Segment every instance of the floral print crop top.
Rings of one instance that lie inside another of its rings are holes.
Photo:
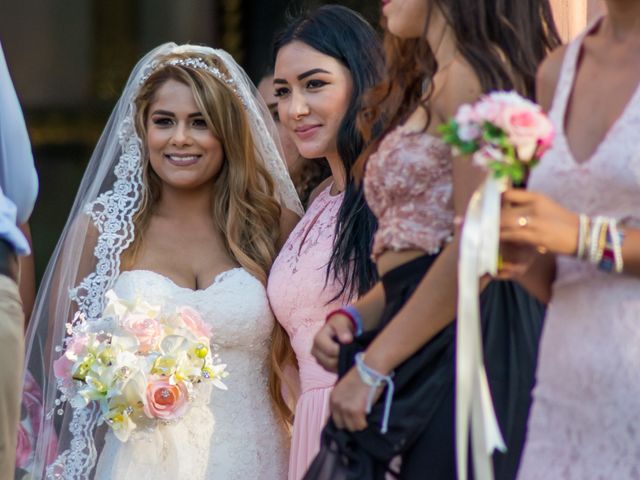
[[[399,127],[387,134],[367,163],[364,180],[365,195],[370,208],[377,217],[379,226],[374,239],[373,252],[374,260],[387,250],[397,251],[413,249],[419,249],[431,254],[438,253],[443,246],[453,235],[454,222],[451,150],[442,140],[425,132],[411,132]]]

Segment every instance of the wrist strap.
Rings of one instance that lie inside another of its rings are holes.
[[[384,411],[380,433],[385,434],[388,430],[388,422],[390,414],[390,410],[394,391],[393,373],[386,375],[381,374],[367,365],[364,360],[364,352],[359,352],[355,357],[355,361],[357,370],[363,383],[370,387],[366,409],[368,415],[371,411],[375,394],[379,387],[386,385],[387,389],[384,407]]]

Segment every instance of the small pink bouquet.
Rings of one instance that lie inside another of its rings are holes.
[[[531,171],[551,145],[554,137],[554,129],[550,121],[539,106],[514,92],[495,92],[481,98],[478,102],[461,106],[455,117],[439,128],[443,141],[452,146],[454,154],[472,155],[474,163],[486,168],[488,173],[484,182],[476,189],[469,202],[462,227],[458,266],[458,290],[456,340],[456,441],[458,477],[463,480],[467,478],[467,466],[470,437],[475,478],[492,478],[492,453],[496,450],[502,451],[506,448],[494,409],[484,364],[479,297],[479,279],[486,275],[494,276],[498,273],[501,194],[510,184],[519,185],[525,183]]]
[[[201,385],[210,383],[221,389],[227,389],[221,379],[227,376],[226,365],[219,363],[210,348],[212,332],[196,311],[188,307],[165,310],[138,299],[132,302],[120,299],[112,290],[105,295],[108,303],[100,320],[89,322],[80,319],[76,327],[68,326],[71,336],[66,340],[63,354],[53,363],[62,401],[68,401],[72,408],[83,408],[96,401],[100,408],[99,424],[104,423],[110,426],[118,439],[125,443],[136,428],[152,428],[160,422],[171,422],[179,419],[187,412]]]
[[[475,163],[488,168],[496,178],[508,177],[515,184],[520,184],[526,180],[529,173],[552,144],[555,134],[553,126],[541,107],[514,92],[494,92],[481,98],[476,104],[461,106],[455,117],[439,127],[443,140],[454,148],[454,153],[472,155]]]

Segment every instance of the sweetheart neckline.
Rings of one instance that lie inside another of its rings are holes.
[[[127,273],[141,272],[153,274],[155,276],[160,278],[169,283],[178,289],[187,291],[195,294],[197,293],[206,292],[215,286],[221,283],[224,278],[237,271],[247,271],[240,267],[233,267],[217,274],[210,285],[203,289],[194,289],[177,284],[174,280],[167,276],[155,271],[146,269],[137,269],[127,270],[120,273],[120,276]]]

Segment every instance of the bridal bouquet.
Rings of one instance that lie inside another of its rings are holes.
[[[487,167],[487,177],[470,199],[463,223],[458,264],[458,284],[456,348],[456,448],[458,478],[467,480],[467,460],[472,457],[475,480],[493,480],[493,467],[491,456],[494,450],[504,451],[506,447],[496,418],[484,364],[479,297],[479,279],[485,275],[497,275],[499,259],[499,238],[501,203],[501,193],[511,184],[523,184],[546,150],[550,147],[554,137],[554,129],[550,121],[539,106],[513,92],[495,92],[483,97],[475,104],[462,106],[452,120],[439,127],[443,140],[451,146],[455,154],[472,155],[474,163]],[[468,455],[470,437],[472,454]]]
[[[106,293],[107,305],[100,319],[92,322],[81,321],[71,335],[71,324],[64,352],[53,364],[62,400],[68,401],[73,408],[83,408],[96,401],[100,410],[99,424],[105,423],[111,427],[116,437],[123,442],[127,441],[133,431],[138,428],[152,428],[159,422],[167,423],[179,419],[187,412],[200,384],[210,383],[221,389],[227,389],[221,379],[227,376],[226,365],[217,362],[209,347],[212,333],[197,312],[189,307],[182,307],[167,311],[140,300],[129,302],[119,299],[113,290]]]
[[[445,142],[452,145],[456,153],[472,155],[475,163],[488,168],[496,178],[509,178],[516,184],[520,184],[527,178],[528,174],[551,145],[554,137],[554,128],[547,116],[538,105],[513,92],[495,92],[485,96],[474,105],[463,105],[452,120],[439,128]]]

